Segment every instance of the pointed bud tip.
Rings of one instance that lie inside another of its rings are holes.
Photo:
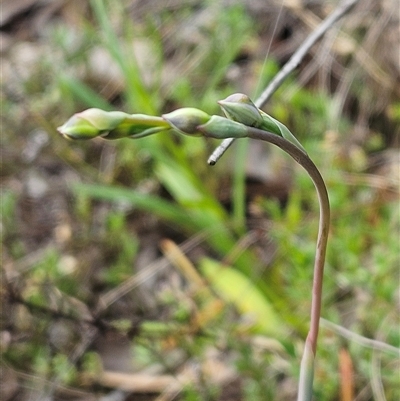
[[[65,124],[62,125],[56,128],[56,130],[58,133],[59,134],[65,138],[69,139],[68,138],[68,134],[67,136],[66,133],[64,129],[64,126]]]
[[[221,101],[218,102],[218,104],[238,103],[253,104],[253,103],[250,98],[246,95],[241,93],[237,93],[230,95]]]

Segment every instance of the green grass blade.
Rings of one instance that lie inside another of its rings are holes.
[[[235,305],[240,312],[249,316],[254,322],[252,329],[255,332],[276,336],[280,338],[284,335],[284,324],[275,311],[273,307],[266,297],[254,283],[250,279],[240,272],[230,267],[208,258],[201,260],[200,267],[201,271],[214,289],[225,300]]]
[[[237,229],[241,231],[245,229],[245,214],[246,210],[245,199],[246,196],[245,191],[245,187],[246,173],[245,169],[246,159],[248,147],[248,138],[242,140],[237,144],[236,151],[234,168],[233,177],[233,215],[235,226]]]
[[[105,99],[99,95],[85,84],[73,78],[66,75],[59,75],[59,82],[62,89],[72,94],[72,95],[86,106],[92,108],[92,107],[102,109],[108,111],[112,110],[112,106]]]
[[[193,174],[191,170],[171,160],[167,162],[158,163],[155,168],[155,172],[160,182],[165,186],[176,201],[180,203],[183,207],[187,207],[195,210],[196,209],[204,214],[209,214],[214,223],[227,223],[228,215],[217,200],[203,186],[198,177]]]
[[[128,54],[122,47],[120,41],[114,31],[110,22],[109,13],[103,0],[91,0],[90,2],[100,26],[102,32],[104,36],[105,44],[110,54],[119,66],[124,76],[126,84],[126,95],[130,108],[135,111],[140,110],[141,113],[153,115],[159,113],[149,92],[142,81],[141,73],[136,61],[133,53]]]
[[[201,229],[195,219],[191,218],[190,214],[171,203],[165,200],[153,195],[142,194],[129,189],[113,186],[90,184],[83,184],[79,183],[72,186],[72,190],[77,194],[91,197],[91,198],[114,202],[125,201],[130,203],[136,207],[156,215],[161,218],[175,223],[186,230],[192,231]]]

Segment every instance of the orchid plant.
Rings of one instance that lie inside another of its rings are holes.
[[[287,127],[261,110],[245,94],[234,94],[223,100],[218,102],[226,117],[215,115],[211,116],[201,110],[194,108],[182,108],[161,116],[150,116],[142,114],[128,114],[118,111],[107,112],[99,109],[89,109],[74,115],[64,124],[57,129],[66,138],[76,140],[82,139],[86,140],[98,137],[111,140],[122,138],[130,138],[135,139],[158,133],[165,133],[173,131],[190,136],[202,136],[220,139],[237,138],[251,138],[266,141],[279,147],[287,153],[304,168],[312,180],[317,191],[320,207],[320,218],[314,268],[314,275],[312,293],[310,328],[305,344],[300,373],[298,395],[298,401],[311,401],[314,375],[314,364],[317,344],[321,306],[323,275],[330,219],[330,209],[327,191],[322,177],[317,168],[303,147]]]

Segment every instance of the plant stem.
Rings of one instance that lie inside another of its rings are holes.
[[[310,319],[310,327],[305,344],[301,365],[298,392],[298,401],[311,401],[313,384],[315,355],[316,355],[320,316],[321,316],[322,291],[324,267],[330,223],[330,208],[328,195],[326,187],[322,177],[318,169],[308,155],[295,145],[282,137],[272,133],[251,127],[248,127],[247,136],[251,138],[265,141],[273,144],[279,147],[287,153],[299,164],[304,168],[312,180],[317,191],[320,208],[320,214],[318,235],[314,266]]]
[[[322,21],[320,25],[311,33],[283,67],[269,84],[259,98],[255,101],[255,105],[259,108],[266,104],[266,103],[289,75],[300,64],[304,57],[310,49],[326,32],[329,29],[355,5],[360,1],[358,0],[344,0],[339,5],[326,19]],[[208,160],[208,164],[214,165],[225,152],[233,142],[235,138],[227,138],[216,148]]]
[[[322,288],[324,267],[330,221],[330,208],[327,190],[321,174],[309,156],[292,143],[281,137],[272,133],[251,127],[248,127],[248,137],[269,142],[279,147],[287,153],[299,164],[305,169],[312,180],[317,191],[320,208],[319,228],[317,242],[314,266],[314,273],[311,306],[311,318],[310,327],[307,339],[315,356],[316,352],[319,327],[319,323],[321,312]]]

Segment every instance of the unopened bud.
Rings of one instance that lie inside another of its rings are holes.
[[[245,125],[253,127],[259,127],[262,125],[263,119],[261,114],[258,108],[254,104],[248,96],[243,94],[238,93],[229,96],[225,99],[217,102],[220,106],[225,114],[227,118]]]
[[[79,113],[74,114],[69,120],[57,129],[61,134],[70,139],[89,139],[106,134],[124,119],[124,113],[116,111],[117,112],[108,112],[95,108],[91,108]]]
[[[181,133],[188,135],[197,136],[202,135],[202,132],[198,131],[197,127],[208,122],[211,117],[206,113],[198,109],[194,108],[181,108],[169,113],[162,116],[170,125],[174,129]]]
[[[247,136],[247,128],[244,124],[238,123],[226,118],[217,115],[213,115],[207,123],[199,126],[196,128],[205,136],[211,137],[219,139],[232,138],[242,138]]]
[[[130,115],[119,111],[113,111],[109,112],[94,108],[75,114],[68,121],[56,129],[65,137],[71,139],[81,139],[85,140],[94,138],[100,136],[109,139],[115,139],[129,137],[138,138],[169,129],[169,125],[161,118],[139,114],[134,114]]]

